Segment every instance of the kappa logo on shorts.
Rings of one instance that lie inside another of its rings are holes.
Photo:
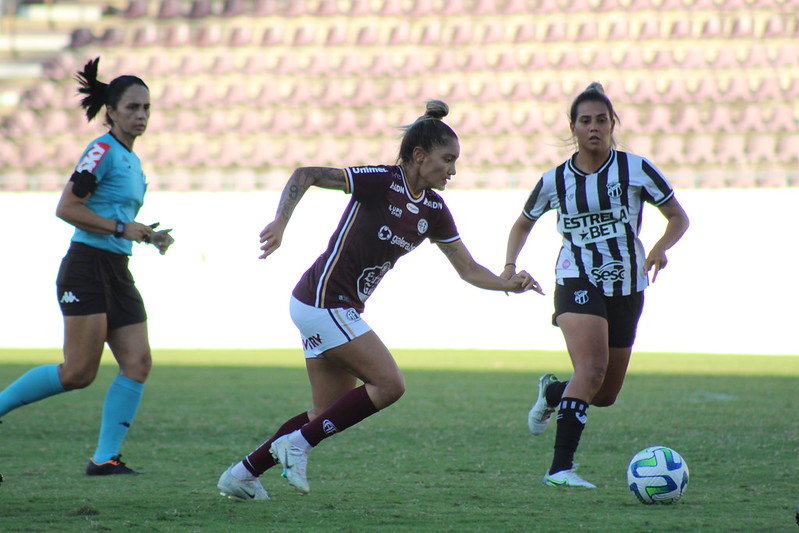
[[[80,302],[80,299],[76,297],[72,291],[65,291],[62,296],[60,300],[60,303],[64,303],[68,304],[73,303]]]
[[[578,290],[574,292],[574,300],[576,304],[582,305],[586,304],[589,300],[588,291],[586,290]]]

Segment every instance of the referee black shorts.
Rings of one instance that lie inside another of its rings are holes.
[[[565,313],[576,313],[600,316],[607,320],[609,333],[609,348],[627,348],[632,346],[636,335],[637,325],[643,309],[645,292],[641,291],[627,296],[618,296],[610,297],[605,295],[602,290],[583,278],[568,278],[563,280],[564,285],[557,284],[554,295],[554,305],[555,309],[552,319],[552,323],[557,326],[556,320],[559,315]]]
[[[64,316],[82,316],[94,314],[107,314],[108,330],[147,321],[147,317],[142,298],[128,269],[128,256],[105,251],[82,243],[73,242],[61,263],[56,282],[59,305]]]

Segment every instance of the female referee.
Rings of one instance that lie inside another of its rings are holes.
[[[56,212],[57,216],[75,227],[70,247],[62,261],[57,277],[57,295],[64,319],[64,361],[60,364],[39,366],[27,372],[0,393],[0,416],[20,407],[66,391],[88,387],[96,376],[106,341],[119,365],[119,372],[108,390],[103,409],[98,444],[84,472],[91,476],[136,473],[120,461],[119,450],[137,411],[151,364],[145,307],[127,265],[133,242],[152,242],[163,255],[174,241],[168,230],[154,231],[155,226],[136,222],[135,218],[143,202],[146,184],[140,161],[133,149],[134,142],[146,129],[150,113],[150,100],[148,86],[138,77],[127,75],[117,77],[108,84],[97,80],[99,58],[88,62],[76,78],[80,84],[81,102],[89,122],[105,107],[105,120],[111,130],[89,144],[62,193]]]
[[[562,382],[549,372],[540,377],[538,396],[528,415],[529,430],[535,435],[543,433],[553,412],[558,409],[554,457],[550,468],[543,478],[544,485],[596,487],[576,474],[573,460],[587,417],[588,405],[611,406],[622,388],[644,300],[644,290],[648,283],[648,272],[653,269],[653,282],[667,263],[666,251],[676,243],[688,228],[688,217],[678,202],[670,185],[658,169],[643,157],[616,150],[613,133],[619,118],[600,83],[593,83],[573,101],[570,110],[570,127],[578,151],[568,160],[545,173],[535,187],[509,233],[503,277],[510,279],[514,274],[516,260],[537,220],[551,208],[558,212],[558,230],[562,237],[562,246],[557,260],[553,323],[561,329],[574,370],[570,380]],[[668,221],[664,233],[647,255],[639,238],[643,202],[654,204]]]
[[[454,174],[460,150],[457,134],[441,120],[448,114],[448,106],[442,101],[429,101],[424,115],[404,129],[397,165],[349,167],[344,169],[308,167],[295,169],[283,191],[275,218],[260,234],[262,258],[266,258],[280,246],[287,223],[300,199],[310,186],[341,190],[353,195],[325,251],[305,273],[294,289],[289,312],[301,334],[312,395],[312,409],[288,419],[264,444],[222,474],[217,485],[222,495],[246,499],[268,499],[267,494],[257,477],[279,462],[290,485],[302,493],[309,493],[306,469],[308,452],[326,438],[340,432],[396,402],[405,393],[404,379],[391,353],[361,317],[365,302],[397,260],[427,239],[438,245],[463,280],[480,288],[518,293],[531,289],[541,292],[537,282],[523,270],[503,280],[476,262],[462,242],[447,206],[434,189],[443,190]]]

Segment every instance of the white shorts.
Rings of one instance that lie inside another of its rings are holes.
[[[317,358],[324,357],[324,352],[328,350],[344,344],[370,331],[370,326],[360,317],[360,313],[356,310],[351,308],[318,308],[304,304],[292,296],[290,302],[290,317],[300,331],[305,358]]]

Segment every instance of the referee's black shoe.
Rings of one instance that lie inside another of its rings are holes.
[[[86,468],[86,475],[91,476],[120,475],[118,474],[139,474],[135,471],[126,466],[120,459],[120,454],[111,458],[110,460],[100,464],[95,463],[93,459],[90,460]]]

